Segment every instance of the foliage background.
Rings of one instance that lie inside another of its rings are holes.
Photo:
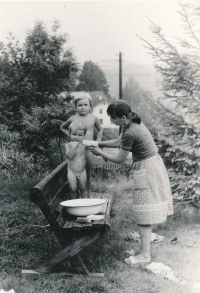
[[[39,21],[35,25],[33,29],[28,31],[24,44],[20,46],[18,41],[16,41],[14,36],[10,34],[8,44],[0,43],[0,108],[1,112],[0,119],[0,123],[9,125],[13,129],[21,130],[20,121],[21,117],[20,110],[22,106],[29,114],[32,107],[43,107],[55,101],[55,97],[63,90],[71,90],[74,84],[75,75],[78,70],[78,65],[71,51],[65,48],[68,39],[67,35],[59,32],[60,25],[58,21],[55,21],[52,28],[52,34],[49,33],[45,27],[44,23]]]
[[[165,99],[164,102],[162,98],[157,104],[155,108],[156,112],[159,113],[159,118],[160,122],[157,128],[157,141],[161,152],[169,169],[171,181],[173,182],[173,189],[174,195],[181,199],[181,195],[186,200],[195,202],[199,201],[200,189],[200,178],[199,173],[200,161],[199,142],[200,122],[199,116],[200,102],[200,89],[199,85],[200,75],[200,55],[199,50],[200,40],[200,36],[198,28],[200,12],[200,5],[197,1],[195,4],[185,3],[187,4],[180,4],[179,14],[181,17],[188,40],[177,40],[183,49],[180,53],[176,47],[167,40],[162,32],[161,28],[150,21],[149,28],[154,38],[156,43],[152,44],[141,38],[145,43],[145,45],[155,60],[154,64],[156,69],[163,76],[162,87]],[[158,127],[164,124],[164,128]],[[166,109],[163,105],[167,105]]]
[[[63,151],[63,145],[67,140],[60,131],[60,124],[76,112],[70,101],[60,104],[58,96],[63,91],[69,91],[77,89],[86,90],[90,89],[103,90],[109,97],[109,86],[104,74],[100,67],[91,61],[86,61],[82,69],[76,61],[71,51],[67,47],[68,36],[59,32],[60,26],[59,22],[55,21],[50,34],[42,22],[37,22],[33,29],[28,32],[24,45],[20,47],[11,34],[8,46],[1,43],[0,50],[0,119],[4,132],[8,131],[8,138],[13,131],[18,130],[17,144],[10,142],[25,158],[30,157],[30,165],[42,165],[44,170],[51,171],[65,158]],[[130,76],[123,89],[124,97],[141,116],[144,122],[152,133],[167,167],[172,184],[174,198],[191,202],[198,203],[200,194],[199,187],[200,182],[199,169],[200,164],[199,155],[199,136],[200,126],[199,122],[200,96],[199,44],[198,17],[200,13],[200,4],[180,4],[180,13],[189,40],[178,40],[184,50],[181,52],[165,38],[160,27],[156,25],[150,20],[149,28],[154,39],[153,44],[140,37],[155,61],[155,67],[162,76],[161,88],[164,95],[158,101],[154,101],[151,93],[143,89],[134,78],[134,76]],[[1,165],[5,174],[5,162],[7,158],[7,166],[14,163],[13,157],[18,155],[20,163],[22,160],[19,154],[10,151],[10,145],[4,142],[2,148]],[[104,134],[105,139],[111,138],[111,133],[106,130]]]

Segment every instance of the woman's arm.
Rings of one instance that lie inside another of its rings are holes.
[[[122,149],[119,150],[118,154],[110,154],[105,152],[99,148],[91,147],[90,149],[92,152],[93,153],[98,156],[102,156],[105,159],[118,164],[122,164],[126,159],[129,153],[129,151],[126,151]]]
[[[121,142],[122,134],[120,134],[120,135],[117,139],[105,141],[100,141],[98,144],[99,148],[100,147],[116,148],[119,147]]]

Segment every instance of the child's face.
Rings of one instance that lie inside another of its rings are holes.
[[[91,109],[90,104],[90,102],[88,98],[86,98],[88,97],[84,98],[78,101],[76,105],[77,110],[80,115],[83,116],[84,116],[89,113],[90,109]]]
[[[79,129],[77,130],[71,130],[70,136],[72,141],[82,142],[83,138],[84,140],[85,134],[84,130]]]

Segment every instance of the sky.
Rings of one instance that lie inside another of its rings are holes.
[[[177,0],[160,0],[154,1],[148,0],[144,1],[140,0],[124,1],[28,1],[0,1],[0,42],[6,42],[9,31],[12,31],[13,35],[22,43],[24,41],[27,30],[33,28],[37,20],[43,21],[50,33],[51,26],[55,18],[61,22],[61,32],[68,34],[69,38],[68,47],[72,48],[74,54],[78,62],[83,63],[90,60],[98,64],[98,60],[111,59],[118,59],[119,52],[122,52],[122,57],[124,61],[129,61],[135,63],[153,65],[153,59],[144,46],[145,44],[138,36],[154,44],[155,42],[149,29],[150,22],[149,19],[161,27],[166,38],[174,44],[178,43],[174,37],[184,38],[183,27],[180,17],[177,11],[180,7]]]

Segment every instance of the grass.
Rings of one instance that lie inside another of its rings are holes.
[[[0,233],[1,269],[0,286],[7,291],[13,288],[16,293],[53,293],[57,292],[80,293],[99,293],[103,292],[116,293],[120,292],[131,293],[186,293],[190,292],[193,283],[200,280],[200,272],[199,268],[200,258],[199,244],[200,232],[199,218],[182,216],[180,207],[174,216],[168,219],[167,223],[154,227],[154,232],[164,236],[164,240],[157,244],[152,244],[152,251],[153,261],[160,262],[171,267],[182,279],[188,281],[187,286],[164,279],[159,275],[150,274],[142,267],[128,267],[124,262],[125,250],[137,247],[139,242],[127,241],[127,234],[138,230],[132,218],[131,199],[131,189],[128,182],[124,181],[110,185],[105,182],[93,182],[93,190],[97,192],[112,192],[114,196],[114,203],[112,213],[112,229],[103,237],[83,251],[81,255],[90,272],[105,272],[104,278],[80,276],[40,275],[21,275],[21,269],[35,269],[41,263],[50,257],[60,247],[49,227],[38,227],[48,224],[37,206],[30,202],[28,195],[31,187],[35,185],[41,178],[30,178],[16,179],[8,182],[2,180],[1,187],[0,223],[1,227]],[[69,265],[67,261],[63,261],[55,270],[56,273],[67,269]],[[176,235],[178,239],[178,243],[174,245],[169,242]]]

